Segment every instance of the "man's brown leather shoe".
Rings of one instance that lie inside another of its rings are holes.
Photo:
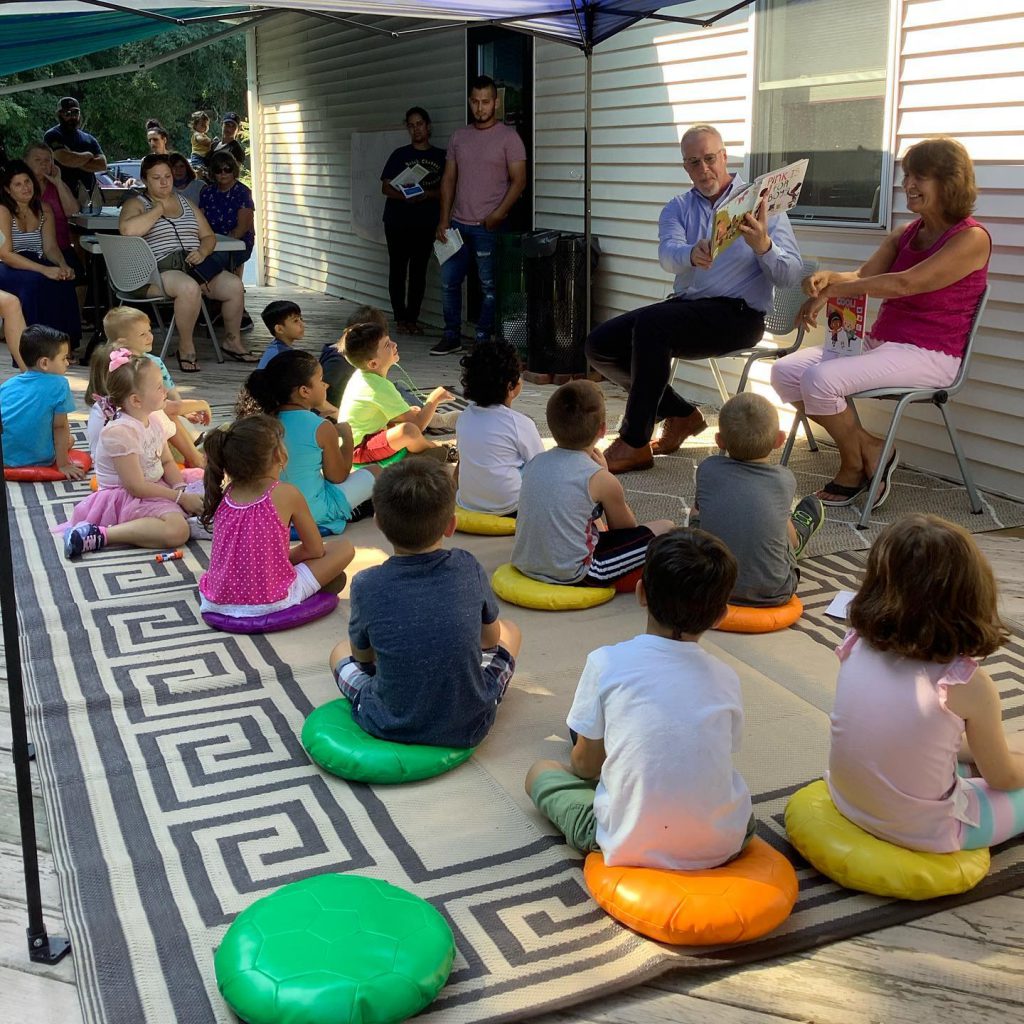
[[[663,421],[660,434],[651,444],[652,455],[667,455],[678,451],[685,439],[700,433],[706,428],[707,424],[699,410],[695,411],[686,417],[668,417]]]
[[[638,448],[634,448],[618,438],[603,452],[610,472],[614,474],[618,474],[651,468],[653,464],[653,457],[650,442]]]

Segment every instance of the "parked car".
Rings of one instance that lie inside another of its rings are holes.
[[[123,182],[129,179],[136,180],[140,179],[141,163],[141,158],[118,161],[108,164],[107,175],[116,183]]]

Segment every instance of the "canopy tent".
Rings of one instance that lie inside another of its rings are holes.
[[[750,4],[755,0],[736,0],[710,16],[690,17],[662,13],[666,8],[687,6],[696,0],[659,3],[648,0],[377,0],[264,0],[248,6],[247,13],[258,20],[285,10],[334,21],[395,38],[473,25],[495,25],[564,43],[580,50],[585,56],[584,167],[584,231],[588,253],[591,240],[591,183],[592,47],[646,18],[707,27]],[[0,75],[12,73],[6,62],[14,58],[22,70],[77,55],[96,51],[95,40],[104,32],[108,47],[202,21],[239,18],[239,5],[231,0],[195,0],[186,8],[161,0],[49,0],[45,16],[38,13],[40,4],[0,0],[0,40]],[[246,27],[237,25],[203,41],[161,57],[161,62]],[[37,82],[0,87],[0,93],[58,84],[58,79],[44,79]],[[6,26],[17,19],[22,38],[18,47],[9,42]],[[589,329],[591,285],[590,264],[586,260],[586,309]],[[40,58],[51,46],[62,46],[62,58]],[[140,65],[91,73],[91,77],[139,69]],[[96,31],[87,30],[92,22],[101,27]],[[423,25],[423,21],[439,21],[437,26]]]

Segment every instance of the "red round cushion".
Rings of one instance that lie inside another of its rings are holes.
[[[50,466],[4,467],[4,479],[13,482],[46,482],[59,481],[67,479],[54,463]],[[76,449],[72,449],[69,454],[69,462],[73,463],[86,472],[92,470],[92,459],[88,452]]]
[[[607,867],[600,852],[588,854],[584,867],[584,880],[597,903],[614,918],[643,935],[673,945],[713,945],[737,943],[756,939],[775,929],[789,917],[797,897],[798,883],[795,871],[787,859],[758,837],[753,837],[738,858],[716,868],[688,871],[632,867]]]
[[[311,622],[330,614],[338,605],[339,599],[336,594],[325,591],[319,591],[301,603],[281,610],[263,615],[246,617],[236,617],[214,612],[206,612],[201,615],[208,626],[221,631],[244,634],[266,633],[284,630]]]

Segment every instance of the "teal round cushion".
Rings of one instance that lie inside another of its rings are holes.
[[[475,748],[456,748],[394,742],[373,737],[353,721],[351,703],[343,697],[318,707],[306,718],[301,735],[301,742],[312,760],[325,770],[346,780],[373,783],[403,783],[429,778],[444,773],[472,757]]]
[[[443,916],[426,901],[386,882],[355,875],[327,873],[294,882],[255,902],[236,917],[215,953],[214,964],[218,988],[231,1009],[247,1024],[391,1024],[415,1015],[432,1002],[446,982],[456,953],[453,935]]]

